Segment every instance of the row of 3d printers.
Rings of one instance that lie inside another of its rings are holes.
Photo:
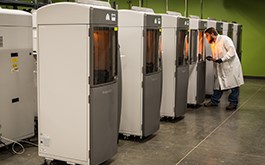
[[[70,163],[85,164],[99,164],[109,159],[117,153],[117,141],[119,133],[125,136],[137,136],[141,138],[150,136],[160,129],[160,118],[165,116],[175,118],[183,116],[187,108],[187,104],[201,104],[205,98],[207,83],[207,71],[208,65],[205,60],[205,47],[204,30],[215,25],[218,31],[219,22],[210,20],[202,20],[197,17],[186,18],[175,12],[169,12],[165,14],[155,14],[152,9],[134,7],[130,10],[113,10],[107,2],[91,1],[74,3],[66,2],[47,5],[37,10],[32,33],[32,15],[27,13],[3,9],[0,15],[5,15],[8,21],[2,24],[1,29],[7,31],[2,35],[0,51],[5,55],[3,61],[11,61],[11,67],[2,65],[6,75],[10,75],[12,80],[24,76],[22,88],[25,92],[11,94],[11,103],[2,104],[9,108],[21,106],[28,118],[21,120],[13,119],[20,123],[8,128],[8,124],[1,123],[3,134],[17,140],[32,136],[32,123],[27,121],[34,117],[34,110],[37,104],[34,100],[36,96],[33,81],[34,62],[32,52],[37,53],[37,69],[39,145],[39,155],[50,160],[62,160]],[[232,24],[225,22],[223,26],[224,33],[232,35],[235,31],[231,31]],[[24,127],[24,134],[20,131],[19,135],[13,134],[11,130],[19,126]],[[2,116],[13,118],[16,112],[9,111],[0,115],[2,123]],[[10,83],[8,77],[5,84]],[[227,23],[228,30],[224,31]]]

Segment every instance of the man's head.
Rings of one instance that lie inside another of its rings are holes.
[[[218,33],[215,28],[211,27],[205,30],[206,40],[207,38],[207,40],[210,44],[216,41],[218,34]]]

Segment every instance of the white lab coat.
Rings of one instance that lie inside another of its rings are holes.
[[[230,89],[241,85],[244,84],[242,69],[239,59],[232,41],[228,36],[222,35],[218,35],[215,43],[211,44],[211,48],[214,60],[215,59],[217,59],[221,58],[223,62],[219,64],[214,62],[215,75],[214,78],[214,89],[222,89],[220,90]]]

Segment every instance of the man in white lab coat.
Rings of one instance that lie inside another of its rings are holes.
[[[218,34],[215,28],[212,27],[205,30],[205,34],[207,40],[211,46],[212,53],[212,57],[210,56],[206,57],[206,60],[213,61],[215,77],[214,75],[214,92],[211,98],[210,102],[203,104],[207,107],[213,106],[217,106],[219,102],[224,90],[232,89],[228,98],[229,104],[226,108],[228,110],[234,110],[237,108],[238,104],[239,89],[240,85],[244,84],[243,76],[242,71],[241,65],[232,40],[227,36]]]

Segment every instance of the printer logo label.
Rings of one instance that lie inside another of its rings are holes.
[[[111,19],[112,21],[116,21],[116,14],[111,14]]]
[[[158,24],[161,24],[161,20],[162,19],[158,18]]]
[[[154,24],[157,24],[157,19],[154,19]]]
[[[106,13],[105,20],[109,21],[110,20],[110,16],[111,15],[107,14]]]

